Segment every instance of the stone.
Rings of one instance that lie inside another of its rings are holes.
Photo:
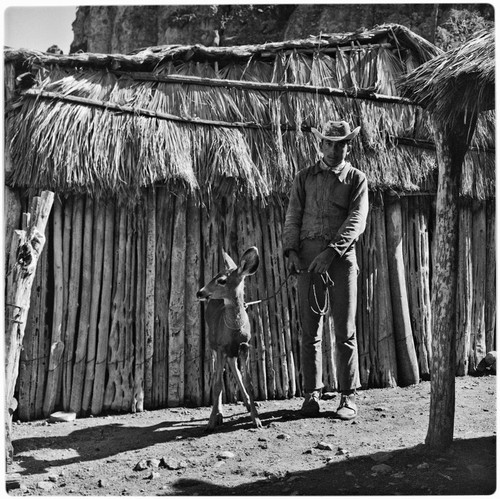
[[[277,439],[285,440],[289,440],[291,438],[290,435],[283,433],[284,434],[279,434],[277,437]]]
[[[428,463],[424,462],[422,463],[418,465],[417,464],[417,469],[426,469],[430,468],[430,465]]]
[[[57,411],[59,412],[52,413],[49,418],[49,422],[53,423],[58,422],[67,422],[74,421],[76,418],[76,414],[75,412],[71,412]]]
[[[152,472],[147,476],[144,478],[149,480],[158,479],[160,477],[160,473],[156,472]]]
[[[48,476],[48,480],[55,483],[58,479],[58,475],[52,474]]]
[[[136,465],[135,464],[134,471],[143,471],[149,468],[147,460],[143,459],[144,460],[140,460]]]
[[[370,456],[372,460],[376,461],[374,462],[382,463],[392,458],[394,454],[387,452],[378,452]]]
[[[347,455],[350,453],[347,450],[340,447],[339,447],[336,453],[337,456]]]
[[[37,488],[45,491],[49,491],[53,489],[54,487],[55,486],[53,482],[45,481],[41,481],[37,483]]]
[[[331,444],[324,442],[319,442],[316,447],[321,450],[328,450],[332,451],[334,450],[334,446]]]
[[[235,458],[235,454],[233,452],[229,451],[222,451],[216,456],[220,459],[231,459]]]
[[[377,464],[372,467],[371,470],[372,471],[376,473],[384,473],[382,474],[388,473],[392,471],[392,467],[388,465],[384,464]]]
[[[158,468],[160,464],[161,461],[158,459],[149,459],[147,462],[147,463],[149,467]]]

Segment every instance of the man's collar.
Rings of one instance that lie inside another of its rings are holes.
[[[349,168],[348,168],[350,164],[346,161],[344,161],[344,165],[342,169],[339,173],[335,173],[331,168],[327,166],[321,158],[314,166],[312,173],[317,174],[324,171],[328,171],[334,173],[340,181],[344,181],[347,175]]]

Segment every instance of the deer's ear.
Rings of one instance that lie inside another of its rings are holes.
[[[226,270],[229,270],[237,268],[237,266],[236,264],[230,256],[223,250],[222,252],[224,263]]]
[[[241,258],[239,268],[239,272],[244,275],[251,275],[255,273],[259,265],[260,259],[258,251],[256,247],[251,247],[245,251]]]

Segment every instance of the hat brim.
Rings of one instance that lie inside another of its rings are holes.
[[[354,129],[348,134],[344,136],[340,136],[336,137],[323,135],[320,131],[315,128],[311,128],[312,133],[316,136],[317,139],[321,140],[325,140],[333,142],[347,141],[351,140],[358,135],[361,128],[360,125]]]

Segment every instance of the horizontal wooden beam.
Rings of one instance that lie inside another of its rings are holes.
[[[264,92],[297,93],[306,93],[320,95],[327,95],[335,97],[374,101],[382,103],[400,104],[417,106],[418,104],[407,98],[396,96],[390,96],[377,93],[370,89],[365,89],[361,88],[356,90],[335,88],[329,87],[298,84],[286,84],[266,82],[256,82],[237,80],[211,78],[183,75],[165,75],[155,74],[148,72],[134,72],[114,71],[115,74],[125,75],[135,80],[142,81],[153,81],[161,83],[195,85],[215,87],[222,87],[230,89],[262,91]]]

